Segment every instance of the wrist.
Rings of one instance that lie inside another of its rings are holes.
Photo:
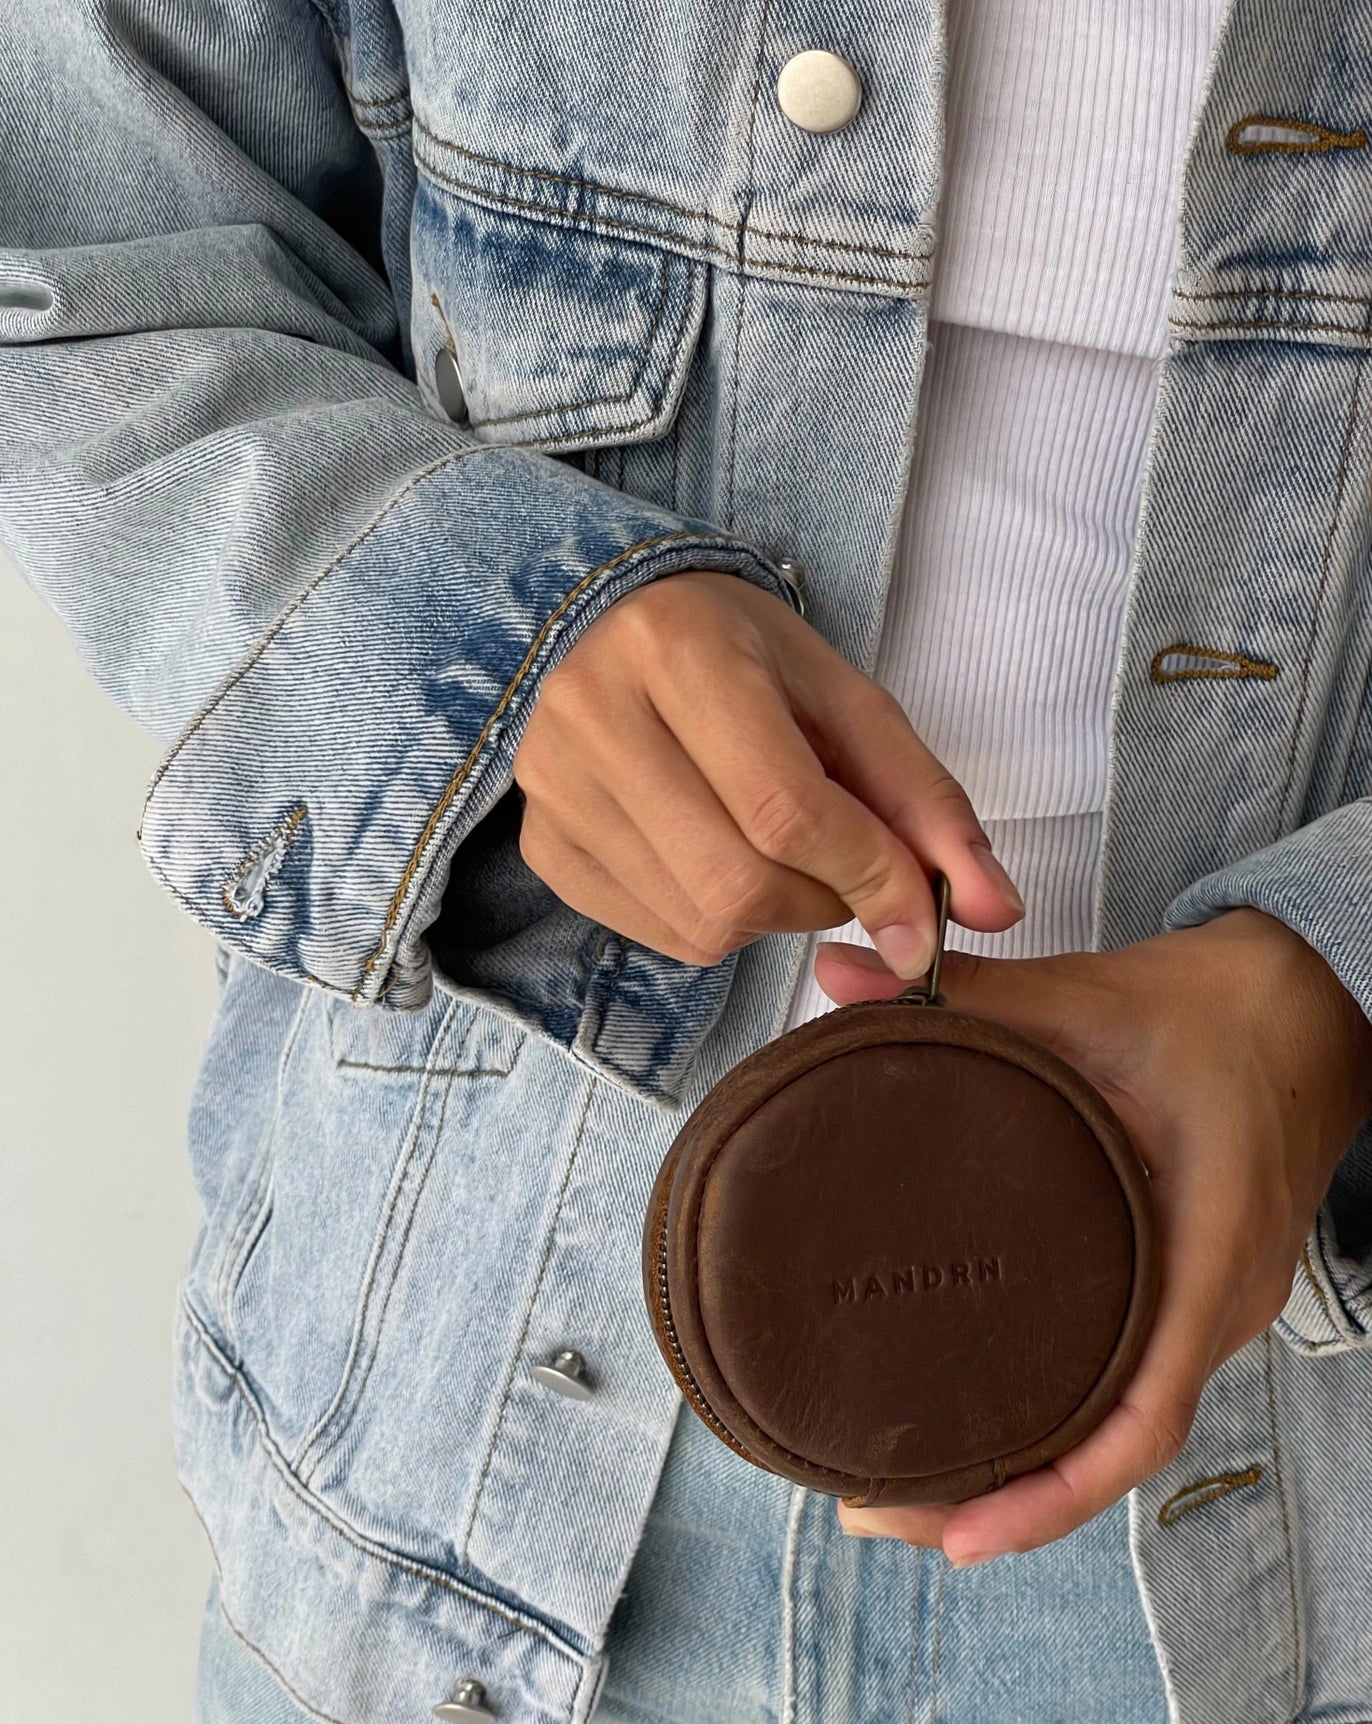
[[[1250,906],[1241,906],[1214,919],[1239,937],[1244,954],[1235,978],[1239,986],[1254,990],[1256,999],[1269,1002],[1274,1021],[1284,1026],[1283,1044],[1307,1047],[1319,1070],[1318,1085],[1330,1102],[1336,1121],[1348,1121],[1345,1142],[1372,1113],[1372,1022],[1325,958],[1296,931],[1278,917]]]

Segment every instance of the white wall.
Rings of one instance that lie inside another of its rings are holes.
[[[183,1148],[184,1116],[214,995],[213,941],[174,907],[143,866],[134,837],[146,785],[161,751],[94,686],[55,620],[0,559],[0,1333],[0,1713],[17,1722],[89,1716],[105,1724],[188,1724],[196,1638],[210,1564],[198,1523],[176,1480],[170,1438],[170,1360],[174,1289],[195,1235],[196,1211]]]

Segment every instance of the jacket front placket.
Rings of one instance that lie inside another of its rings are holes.
[[[1370,153],[1358,126],[1372,98],[1366,18],[1355,5],[1313,7],[1233,0],[1218,39],[1185,158],[1167,349],[1161,359],[1110,722],[1110,752],[1094,943],[1110,949],[1169,927],[1168,908],[1189,885],[1272,844],[1322,810],[1312,790],[1329,739],[1331,668],[1366,566],[1368,439],[1364,361],[1372,341]],[[1269,1330],[1228,1361],[1211,1380],[1181,1457],[1134,1493],[1130,1515],[1135,1560],[1177,1724],[1285,1724],[1300,1712],[1307,1676],[1293,1456],[1282,1441],[1280,1340]]]

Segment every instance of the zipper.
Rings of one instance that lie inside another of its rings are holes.
[[[657,1313],[672,1356],[673,1373],[681,1390],[697,1413],[714,1433],[732,1450],[751,1464],[766,1470],[727,1429],[712,1411],[689,1369],[672,1319],[668,1291],[667,1266],[667,1202],[664,1194],[655,1245]]]
[[[733,1451],[762,1470],[771,1470],[755,1459],[713,1413],[687,1365],[671,1314],[667,1268],[668,1246],[667,1220],[670,1174],[655,1229],[655,1299],[657,1315],[671,1355],[669,1363],[679,1388],[708,1427]],[[943,1007],[947,1003],[938,991],[948,916],[950,892],[947,876],[938,871],[931,880],[938,900],[938,922],[935,953],[928,973],[888,1001],[872,1003]]]

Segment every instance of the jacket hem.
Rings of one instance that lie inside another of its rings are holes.
[[[351,1525],[301,1484],[275,1447],[263,1411],[244,1375],[224,1353],[183,1290],[177,1324],[177,1447],[180,1478],[207,1533],[225,1606],[238,1632],[306,1710],[335,1724],[413,1724],[469,1676],[482,1682],[497,1713],[530,1724],[585,1724],[602,1678],[603,1656],[583,1649],[534,1614],[460,1577],[391,1549]]]

